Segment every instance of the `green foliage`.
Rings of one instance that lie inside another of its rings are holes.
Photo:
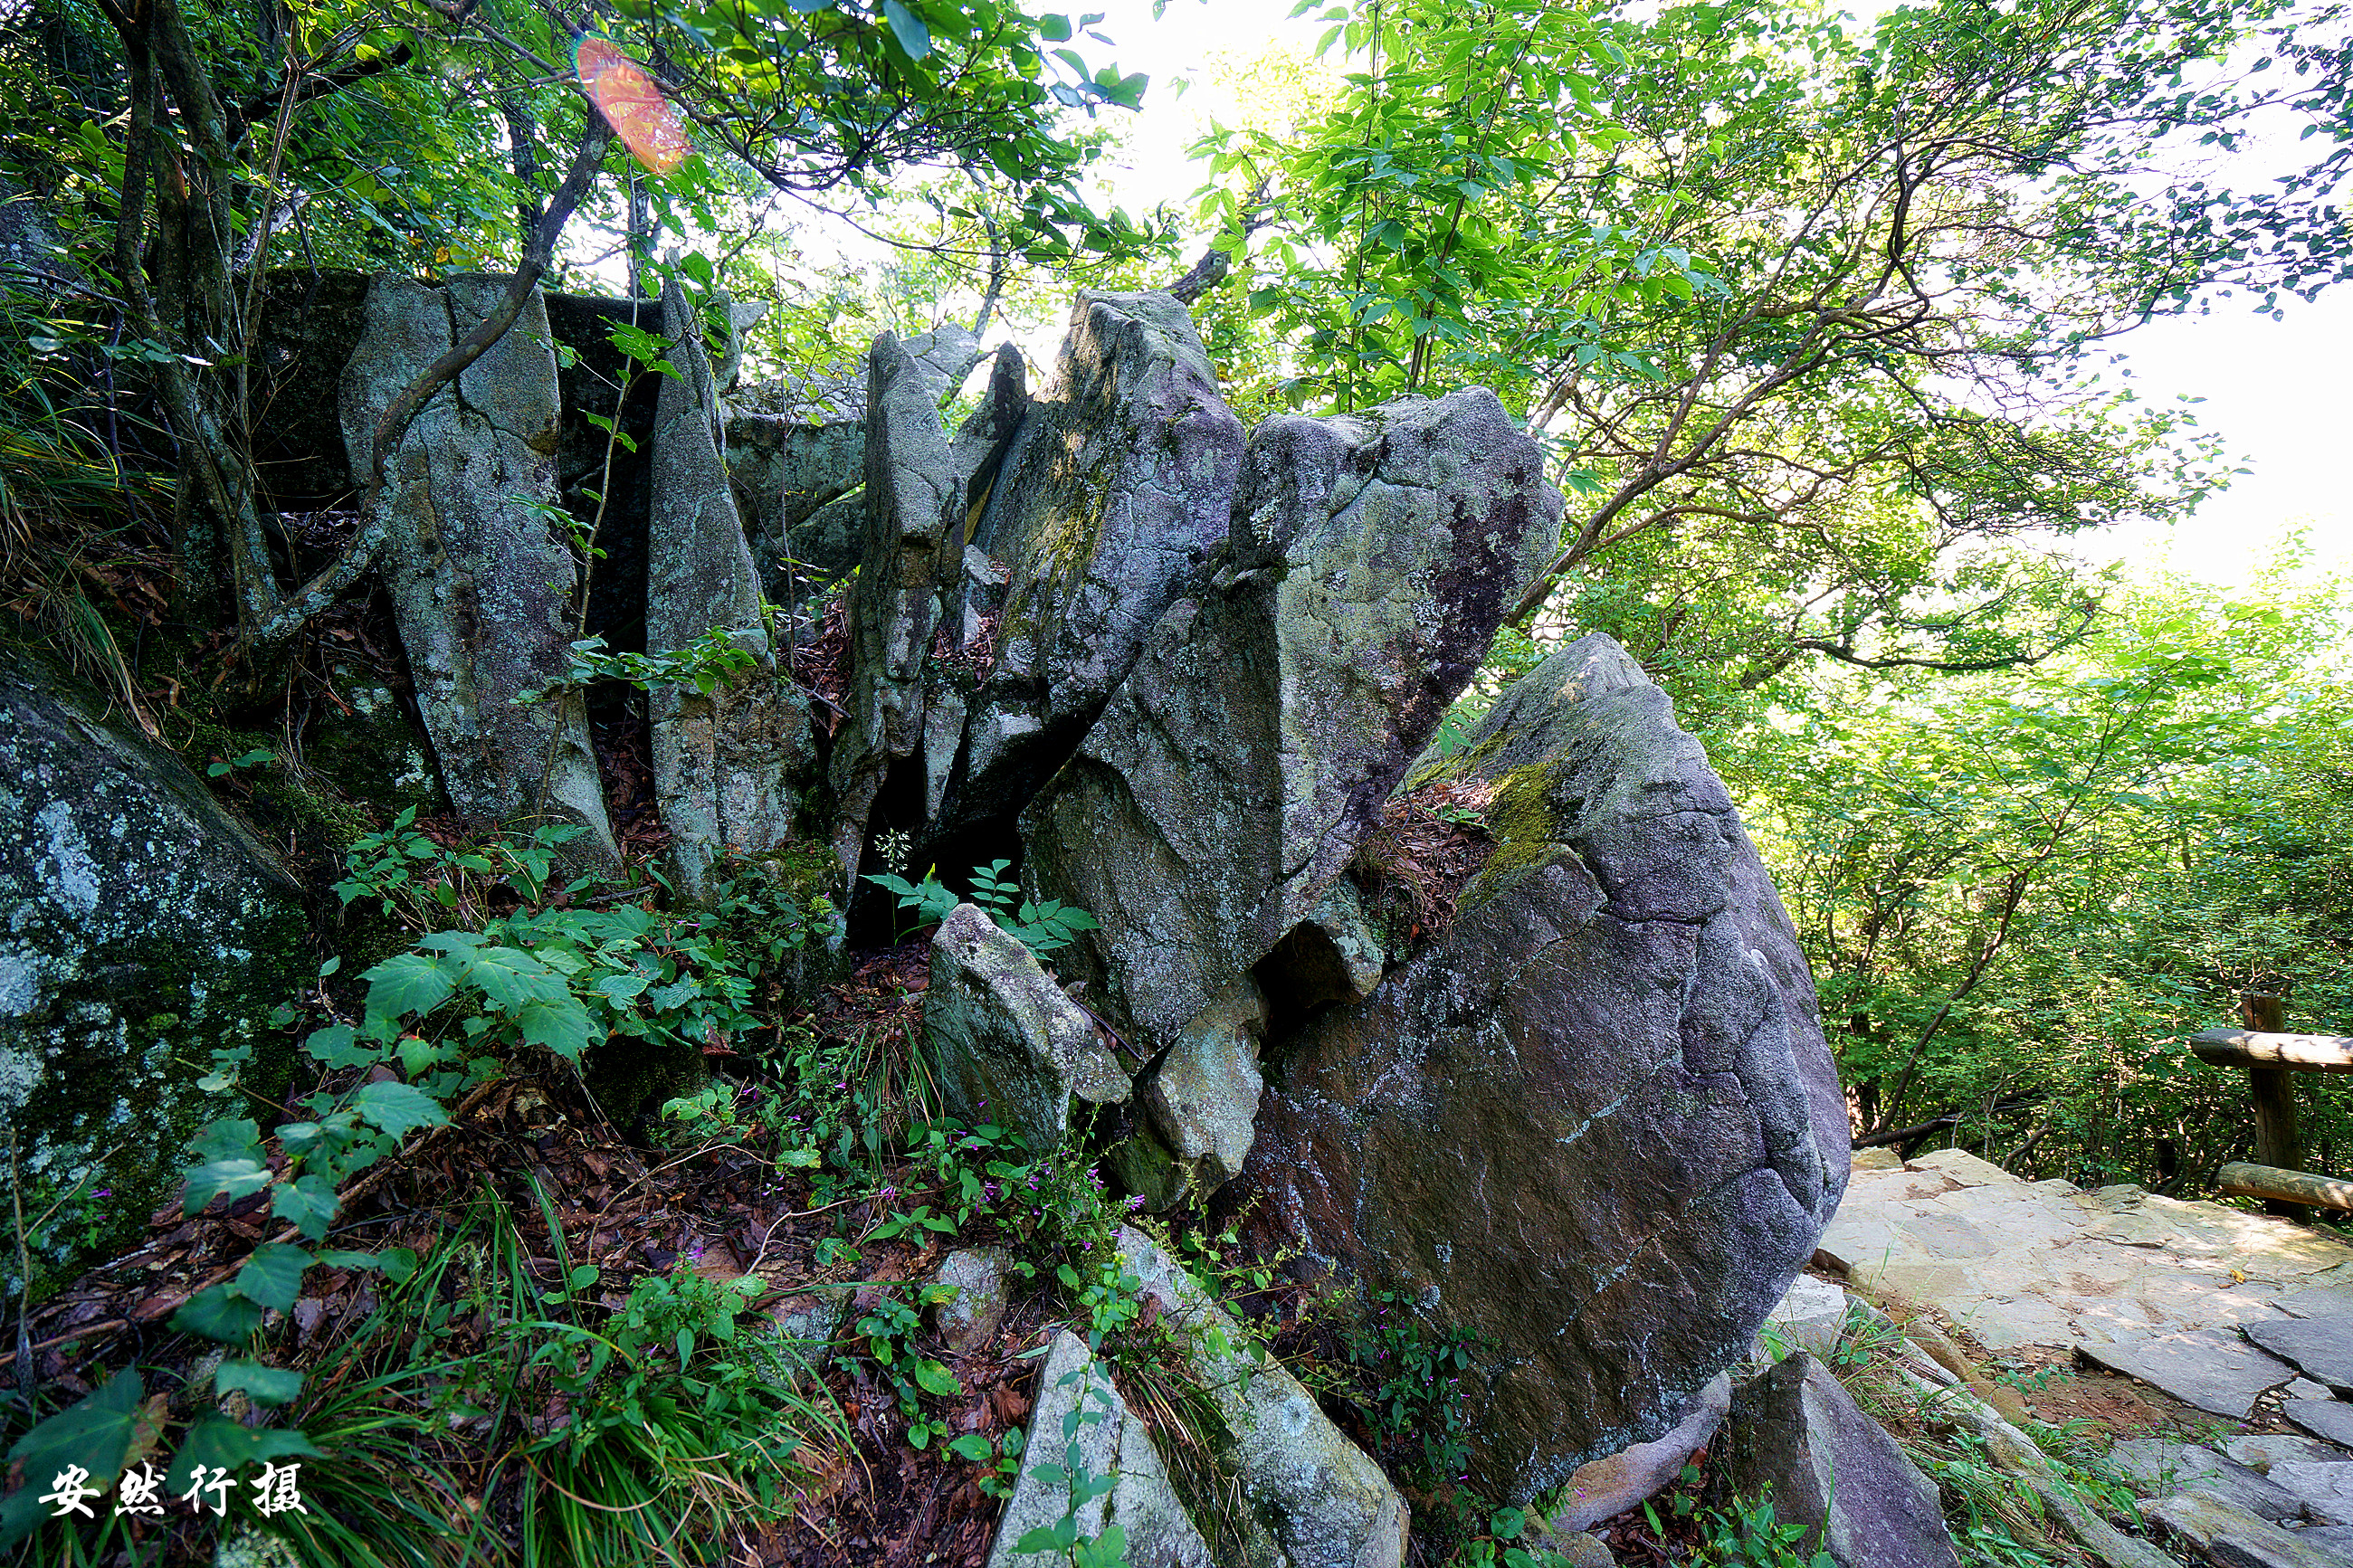
[[[525,834],[493,838],[477,847],[446,847],[416,827],[416,807],[400,811],[388,826],[358,836],[346,850],[346,876],[332,886],[343,906],[373,898],[382,914],[397,917],[414,929],[429,932],[446,924],[480,922],[490,888],[504,885],[528,903],[544,900],[558,850],[583,830],[572,825],[544,824]]]
[[[1448,1559],[1450,1568],[1573,1568],[1567,1555],[1546,1548],[1527,1546],[1523,1540],[1530,1521],[1526,1511],[1512,1506],[1493,1510],[1488,1517],[1485,1530],[1463,1542]]]
[[[2105,345],[2145,318],[2231,291],[2312,290],[2347,269],[2344,231],[2317,211],[2353,153],[2343,128],[2353,68],[2336,45],[2342,24],[2265,0],[2081,6],[1954,0],[1893,12],[1867,28],[1807,7],[1687,5],[1592,13],[1525,2],[1478,8],[1364,0],[1327,10],[1331,79],[1298,123],[1221,130],[1201,146],[1215,178],[1199,208],[1250,270],[1250,300],[1280,324],[1282,343],[1236,379],[1304,406],[1363,407],[1400,392],[1489,385],[1549,448],[1551,473],[1570,499],[1559,555],[1511,618],[1526,626],[1542,606],[1573,626],[1610,631],[1662,675],[1689,670],[1724,701],[1820,658],[1875,668],[2007,668],[2068,644],[2087,619],[2080,576],[2019,539],[2186,510],[2226,476],[2184,411],[2146,408],[2103,379]],[[2310,163],[2276,184],[2227,189],[2200,159],[2270,113],[2306,127]],[[2144,198],[2147,170],[2190,170],[2164,199]]]
[[[257,748],[248,751],[233,759],[214,761],[206,768],[207,776],[216,778],[223,776],[233,771],[274,763],[278,760],[275,752],[267,749]]]
[[[49,1512],[37,1499],[69,1465],[87,1471],[90,1485],[110,1489],[121,1476],[138,1434],[143,1384],[135,1370],[118,1373],[83,1399],[42,1421],[16,1439],[6,1453],[10,1466],[21,1466],[25,1484],[0,1501],[0,1551],[14,1547],[34,1532]]]
[[[907,1442],[919,1452],[946,1434],[945,1424],[924,1409],[924,1395],[953,1397],[962,1394],[962,1385],[942,1362],[913,1348],[923,1331],[919,1305],[900,1300],[889,1284],[872,1286],[873,1304],[859,1321],[856,1331],[866,1339],[871,1353],[895,1394],[901,1415],[908,1421]],[[923,1286],[920,1305],[930,1306],[952,1298],[953,1287]]]
[[[1370,1317],[1348,1329],[1344,1336],[1347,1356],[1369,1382],[1369,1392],[1360,1397],[1376,1429],[1390,1441],[1411,1438],[1419,1449],[1417,1469],[1427,1485],[1460,1479],[1469,1458],[1469,1425],[1458,1379],[1472,1366],[1478,1341],[1472,1332],[1457,1327],[1434,1337],[1414,1312],[1409,1298],[1382,1291],[1369,1298]]]
[[[2233,1018],[2236,989],[2287,989],[2301,1026],[2336,1033],[2353,1004],[2345,874],[2353,847],[2343,828],[2345,700],[2336,594],[2277,584],[2257,604],[2164,585],[2116,596],[2111,624],[2073,654],[2027,673],[1877,683],[1822,679],[1775,714],[1708,737],[1788,903],[1813,967],[1833,1048],[1871,1122],[1897,1127],[1940,1112],[1964,1115],[1954,1138],[2021,1171],[2097,1185],[2118,1180],[2203,1182],[2217,1163],[2249,1150],[2242,1084],[2194,1060],[2186,1037]],[[2353,1122],[2335,1085],[2299,1084],[2317,1168],[2353,1151]]]
[[[1019,898],[1018,884],[1004,879],[1011,862],[1001,859],[971,870],[969,900],[984,910],[998,926],[1020,941],[1040,958],[1071,943],[1080,932],[1098,929],[1098,922],[1087,912],[1055,900],[1040,903]],[[939,880],[935,868],[918,884],[892,874],[868,874],[864,879],[896,895],[900,906],[914,915],[913,930],[937,923],[965,900]]]
[[[1700,1545],[1693,1563],[1716,1568],[1837,1568],[1828,1549],[1807,1550],[1808,1537],[1815,1532],[1803,1524],[1778,1520],[1771,1499],[1767,1496],[1734,1500],[1725,1509],[1699,1510]],[[1688,1497],[1678,1497],[1677,1503],[1688,1508]]]
[[[1106,1340],[1137,1321],[1143,1310],[1135,1293],[1141,1289],[1141,1279],[1125,1269],[1112,1248],[1104,1247],[1093,1268],[1084,1272],[1069,1262],[1057,1266],[1056,1277],[1074,1296],[1076,1305],[1085,1322],[1084,1336],[1092,1354],[1100,1354]]]
[[[1113,1522],[1095,1536],[1082,1536],[1077,1516],[1088,1504],[1109,1495],[1118,1485],[1117,1474],[1095,1475],[1085,1458],[1080,1439],[1083,1428],[1103,1423],[1117,1407],[1115,1393],[1099,1380],[1098,1362],[1092,1356],[1063,1375],[1057,1386],[1079,1390],[1061,1419],[1060,1460],[1031,1465],[1029,1472],[1046,1487],[1067,1489],[1063,1514],[1052,1522],[1029,1530],[1014,1545],[1023,1553],[1050,1552],[1077,1568],[1114,1568],[1126,1563],[1124,1527]]]
[[[556,683],[520,692],[512,700],[519,705],[541,703],[567,691],[582,689],[597,680],[617,680],[648,691],[670,686],[691,686],[708,697],[757,663],[755,656],[734,642],[727,631],[715,628],[681,649],[657,654],[607,651],[602,634],[572,642],[566,670]]]

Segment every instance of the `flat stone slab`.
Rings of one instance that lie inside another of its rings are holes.
[[[2250,1340],[2269,1352],[2295,1363],[2303,1372],[2341,1395],[2353,1391],[2353,1316],[2296,1319],[2249,1323],[2244,1331]]]
[[[2337,1445],[2312,1438],[2283,1434],[2254,1434],[2226,1439],[2220,1447],[2226,1457],[2260,1473],[2279,1463],[2333,1463],[2353,1460],[2353,1452]]]
[[[2189,1544],[2209,1562],[2241,1568],[2346,1568],[2345,1560],[2332,1552],[2306,1544],[2302,1532],[2287,1531],[2210,1497],[2186,1496],[2143,1502],[2141,1513]]]
[[[2353,1462],[2343,1461],[2316,1463],[2288,1461],[2274,1465],[2268,1479],[2270,1483],[2289,1492],[2305,1505],[2305,1512],[2317,1523],[2353,1525]]]
[[[2233,1419],[2245,1419],[2257,1396],[2295,1378],[2295,1369],[2225,1331],[2203,1329],[2086,1347],[2081,1352],[2097,1363],[2137,1378],[2200,1408]]]
[[[1814,1260],[1867,1295],[1936,1310],[1997,1352],[2037,1345],[2077,1349],[2134,1344],[2189,1331],[2223,1330],[2353,1314],[2353,1245],[2277,1217],[2166,1197],[2127,1184],[2085,1192],[2063,1181],[2021,1182],[1970,1154],[1936,1153],[1898,1169],[1875,1155],[1855,1166],[1843,1205],[1821,1237]],[[2232,1415],[2247,1408],[2242,1395],[2229,1399]]]
[[[2108,1455],[2111,1463],[2140,1484],[2146,1495],[2201,1495],[2218,1499],[2273,1522],[2305,1517],[2305,1504],[2300,1495],[2243,1464],[2200,1446],[2145,1438],[2116,1441]]]
[[[1929,1153],[1909,1163],[1909,1169],[1935,1171],[1949,1176],[1961,1185],[2017,1184],[2020,1179],[1997,1165],[1979,1157],[1959,1150],[1947,1150]]]
[[[2335,1443],[2353,1446],[2353,1405],[2333,1400],[2289,1400],[2283,1406],[2283,1414],[2288,1421],[2308,1432]]]

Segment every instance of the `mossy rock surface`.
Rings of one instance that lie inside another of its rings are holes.
[[[1489,1495],[1525,1502],[1567,1483],[1581,1465],[1665,1434],[1717,1373],[1744,1352],[1836,1213],[1850,1165],[1846,1113],[1801,948],[1755,848],[1698,742],[1675,726],[1668,698],[1613,641],[1596,635],[1558,652],[1504,694],[1468,748],[1419,781],[1450,777],[1489,792],[1493,855],[1461,895],[1456,921],[1358,1002],[1330,1006],[1268,1046],[1254,1144],[1234,1192],[1263,1245],[1288,1247],[1363,1289],[1409,1301],[1426,1336],[1466,1332],[1482,1350],[1461,1378],[1473,1476]]]
[[[206,1121],[240,1110],[237,1100],[197,1089],[215,1048],[252,1046],[245,1083],[269,1096],[284,1089],[291,1041],[269,1017],[316,970],[299,886],[174,754],[149,742],[104,703],[28,655],[0,648],[0,1116],[13,1131],[27,1215],[64,1201],[32,1235],[36,1295],[133,1241],[151,1210],[176,1194],[185,1138]],[[0,1277],[15,1286],[12,1257]]]

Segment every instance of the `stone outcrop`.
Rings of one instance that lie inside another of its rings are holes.
[[[1124,1226],[1115,1237],[1120,1262],[1140,1280],[1138,1297],[1158,1312],[1199,1387],[1215,1406],[1223,1429],[1210,1457],[1221,1480],[1229,1481],[1242,1506],[1221,1510],[1219,1528],[1238,1533],[1240,1558],[1266,1568],[1403,1568],[1409,1521],[1407,1504],[1379,1468],[1324,1415],[1312,1394],[1276,1363],[1260,1363],[1248,1353],[1246,1335],[1192,1278],[1142,1233]]]
[[[1778,1520],[1808,1527],[1805,1550],[1826,1549],[1841,1568],[1957,1568],[1958,1558],[1945,1523],[1936,1487],[1915,1468],[1894,1439],[1865,1413],[1831,1373],[1805,1352],[1798,1352],[1736,1392],[1727,1421],[1726,1473],[1731,1488],[1741,1496],[1754,1496],[1769,1487]]]
[[[389,463],[381,563],[421,713],[450,803],[463,820],[483,826],[550,816],[584,830],[567,850],[575,862],[613,864],[617,858],[579,692],[569,691],[524,706],[516,698],[562,682],[575,631],[570,605],[578,569],[552,522],[558,407],[555,358],[543,300],[534,289],[515,326],[420,409]],[[375,419],[419,373],[499,302],[505,279],[457,276],[438,289],[385,274],[369,284],[365,331],[343,374],[343,432],[353,473],[370,471]]]
[[[1007,1310],[1007,1275],[1015,1259],[1000,1247],[955,1249],[943,1261],[933,1281],[954,1293],[934,1308],[934,1324],[944,1343],[952,1352],[963,1355],[981,1347],[997,1333]]]
[[[2143,1518],[2206,1563],[2234,1568],[2340,1568],[2347,1560],[2342,1542],[2320,1540],[2325,1531],[2287,1531],[2223,1500],[2200,1494],[2147,1500],[2140,1506]]]
[[[1133,1414],[1113,1381],[1111,1367],[1091,1356],[1084,1343],[1067,1331],[1056,1333],[1044,1366],[1020,1475],[1001,1518],[987,1568],[1047,1568],[1071,1561],[1068,1549],[1022,1552],[1018,1544],[1034,1530],[1051,1530],[1068,1519],[1073,1541],[1097,1541],[1113,1525],[1123,1532],[1129,1568],[1211,1568],[1215,1559],[1170,1482],[1166,1466],[1143,1422]],[[1071,1506],[1073,1474],[1082,1484],[1116,1477],[1111,1491]]]
[[[1090,973],[1150,1053],[1168,1048],[1184,1100],[1202,1109],[1207,1123],[1248,1123],[1257,1094],[1253,967],[1303,921],[1345,922],[1324,897],[1395,785],[1482,658],[1504,607],[1557,541],[1559,500],[1542,477],[1542,454],[1488,392],[1474,389],[1435,401],[1407,398],[1357,416],[1271,419],[1251,437],[1233,508],[1229,544],[1210,584],[1173,605],[1079,750],[1024,815],[1028,886],[1090,910],[1103,924],[1083,944]],[[1227,1140],[1166,1113],[1152,1121],[1168,1151],[1209,1186],[1229,1177],[1246,1139]]]
[[[962,904],[942,921],[933,938],[930,979],[924,1000],[924,1037],[946,1110],[967,1126],[993,1122],[1020,1134],[1035,1151],[1060,1147],[1070,1132],[1073,1100],[1095,1106],[1123,1102],[1130,1094],[1130,1080],[1111,1051],[1099,1041],[1092,1020],[1054,984],[1029,949],[973,904]]]
[[[663,325],[676,374],[662,379],[651,446],[651,486],[648,521],[647,652],[657,655],[687,649],[715,631],[752,662],[706,691],[694,684],[661,684],[649,694],[656,797],[673,840],[671,854],[680,889],[693,899],[708,892],[715,859],[729,852],[756,859],[790,840],[816,772],[817,751],[807,696],[780,679],[763,621],[760,587],[718,444],[718,395],[699,319],[674,279],[663,295]]]
[[[739,507],[771,597],[781,603],[794,603],[812,584],[834,581],[858,564],[863,545],[862,505],[839,503],[863,487],[865,424],[863,415],[813,423],[755,413],[734,413],[725,423],[728,465]]]
[[[138,1237],[149,1212],[177,1192],[181,1142],[208,1119],[241,1113],[241,1095],[204,1093],[195,1083],[214,1048],[252,1047],[245,1081],[269,1097],[283,1089],[290,1047],[268,1019],[313,972],[299,886],[241,824],[221,808],[179,759],[149,741],[101,700],[26,657],[0,651],[0,1122],[12,1130],[27,1218],[63,1203],[30,1237],[36,1290]],[[17,1260],[12,1247],[0,1261],[0,1278],[14,1293]]]
[[[857,876],[872,810],[893,763],[913,757],[923,738],[923,666],[940,611],[944,536],[959,496],[947,436],[926,379],[896,339],[885,332],[871,353],[866,455],[866,538],[859,571],[847,603],[851,659],[845,720],[834,738],[829,773],[839,801],[831,837],[848,878]]]
[[[1023,418],[1002,458],[970,542],[1008,574],[992,637],[993,667],[974,695],[940,816],[946,826],[1013,816],[1062,761],[1129,669],[1166,608],[1205,576],[1209,555],[1225,542],[1245,433],[1218,395],[1216,375],[1185,309],[1163,294],[1082,294],[1050,387]]]
[[[1848,1169],[1847,1125],[1809,975],[1787,917],[1699,744],[1673,726],[1667,699],[1608,637],[1591,637],[1556,654],[1504,695],[1462,754],[1420,772],[1492,788],[1493,859],[1463,893],[1457,922],[1360,1004],[1326,1010],[1269,1055],[1255,1148],[1238,1188],[1258,1199],[1260,1227],[1367,1285],[1419,1299],[1432,1325],[1472,1329],[1495,1348],[1472,1401],[1479,1479],[1500,1494],[1523,1499],[1558,1484],[1579,1464],[1668,1431],[1703,1384],[1741,1354],[1808,1257],[1841,1195]]]

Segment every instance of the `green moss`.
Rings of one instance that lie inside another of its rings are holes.
[[[1458,910],[1466,912],[1489,900],[1523,871],[1550,862],[1558,854],[1563,832],[1549,798],[1550,771],[1540,764],[1509,770],[1501,776],[1493,800],[1484,816],[1496,846],[1489,859],[1460,896]]]
[[[149,1212],[175,1194],[185,1138],[209,1119],[252,1112],[247,1098],[200,1089],[216,1049],[246,1048],[245,1086],[269,1101],[283,1096],[291,1070],[291,1041],[270,1017],[316,971],[303,905],[266,847],[271,833],[252,837],[186,769],[137,732],[100,694],[38,663],[0,660],[0,775],[16,783],[0,795],[0,903],[10,907],[10,941],[0,952],[0,1113],[13,1137],[14,1169],[34,1250],[31,1288],[38,1295],[141,1237]],[[0,1274],[16,1274],[12,1247]]]

